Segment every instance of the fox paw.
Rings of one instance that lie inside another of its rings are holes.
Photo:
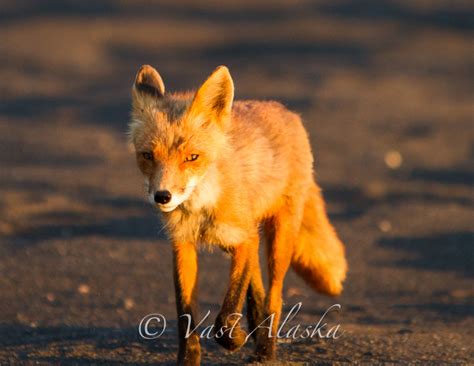
[[[199,337],[193,335],[188,339],[180,345],[180,348],[178,354],[178,360],[177,364],[180,366],[199,366],[200,364],[201,356],[199,340]]]
[[[267,337],[260,337],[256,347],[254,355],[252,355],[252,362],[258,362],[262,363],[274,360],[276,355],[276,344],[274,339]]]
[[[223,317],[219,316],[215,323],[215,327],[216,331],[215,338],[216,342],[222,346],[226,349],[230,351],[234,351],[238,349],[243,346],[246,342],[247,336],[246,332],[240,328],[240,324],[238,324],[238,320],[234,321],[227,320],[225,323]]]

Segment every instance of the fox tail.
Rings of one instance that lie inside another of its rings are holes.
[[[291,265],[295,272],[304,279],[307,284],[315,290],[322,293],[334,296],[341,294],[343,288],[342,283],[346,277],[347,265],[345,254],[344,245],[339,239],[327,216],[323,199],[319,187],[314,183],[309,192],[305,205],[302,223],[298,237],[293,252]]]

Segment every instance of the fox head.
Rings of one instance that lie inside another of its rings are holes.
[[[201,86],[195,94],[166,94],[162,78],[154,68],[145,64],[139,70],[132,88],[132,104],[131,121],[129,125],[129,136],[135,148],[138,167],[144,176],[147,193],[151,202],[164,212],[170,212],[191,198],[207,174],[213,169],[226,146],[226,131],[230,125],[231,111],[234,94],[233,82],[228,69],[224,66],[218,67]]]

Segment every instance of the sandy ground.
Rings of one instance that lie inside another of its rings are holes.
[[[473,8],[468,1],[248,1],[223,6],[219,1],[164,1],[153,6],[144,1],[105,1],[96,3],[3,1],[0,16],[0,292],[0,364],[173,364],[177,347],[170,245],[165,241],[155,214],[145,201],[141,179],[126,141],[130,86],[141,63],[156,65],[170,90],[195,88],[219,63],[228,65],[233,75],[238,98],[277,99],[303,115],[314,148],[318,178],[327,200],[330,216],[347,247],[350,270],[343,295],[336,300],[312,293],[293,273],[286,278],[285,311],[300,301],[304,305],[297,319],[303,325],[315,324],[330,305],[339,303],[343,309],[329,318],[330,325],[340,324],[343,334],[335,340],[317,338],[281,342],[278,359],[285,364],[406,363],[473,364],[474,305],[473,166],[474,151],[473,102]],[[200,313],[216,315],[225,290],[228,260],[219,251],[200,254]],[[212,340],[203,340],[203,364],[240,364],[252,351],[252,341],[236,354],[227,353]],[[153,342],[143,342],[138,338],[137,324],[148,313],[161,313],[169,320],[163,337]]]

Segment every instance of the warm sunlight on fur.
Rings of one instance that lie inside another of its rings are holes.
[[[347,269],[343,247],[327,217],[322,196],[313,176],[313,158],[307,134],[299,116],[276,102],[246,101],[234,101],[234,85],[228,69],[222,65],[214,71],[195,94],[165,93],[165,86],[159,73],[150,66],[143,66],[138,72],[132,91],[132,110],[130,126],[130,139],[135,147],[138,166],[144,176],[150,199],[161,212],[164,223],[174,248],[177,298],[179,313],[193,313],[194,280],[197,275],[197,268],[194,264],[196,247],[202,244],[217,245],[232,254],[232,266],[228,292],[217,323],[231,313],[241,311],[247,290],[258,308],[249,310],[258,315],[254,322],[274,312],[276,321],[272,332],[276,332],[282,304],[281,294],[285,275],[290,265],[315,290],[332,295],[340,294]],[[260,225],[264,230],[268,248],[269,278],[269,293],[264,295],[258,259],[259,229]],[[257,353],[262,360],[273,358],[275,350],[275,339],[260,336],[257,340]],[[217,341],[230,350],[241,347],[244,337],[224,338]],[[183,346],[180,350],[180,360],[186,357],[197,358],[196,347],[191,350]]]

